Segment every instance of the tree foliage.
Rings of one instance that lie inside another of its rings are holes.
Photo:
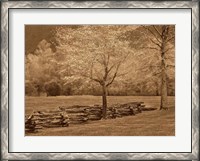
[[[137,30],[125,33],[127,34],[129,39],[134,39],[137,41],[130,41],[130,45],[134,48],[138,49],[139,50],[146,51],[146,53],[142,53],[141,55],[146,55],[142,57],[143,62],[145,62],[145,66],[142,66],[143,69],[137,71],[145,71],[147,74],[145,81],[149,80],[150,84],[154,83],[154,86],[158,89],[162,89],[160,90],[161,98],[161,105],[160,109],[166,108],[167,106],[167,96],[169,85],[168,81],[170,76],[174,77],[174,59],[175,37],[175,26],[171,25],[151,25],[147,26],[142,26],[137,29]],[[147,59],[147,61],[143,60]],[[159,82],[159,78],[160,76],[160,80]],[[160,86],[160,88],[157,87]],[[142,41],[143,43],[140,42]]]
[[[59,96],[61,92],[61,87],[59,83],[53,80],[49,82],[46,82],[44,85],[45,90],[47,94],[47,96]]]
[[[54,53],[50,47],[50,42],[49,44],[46,40],[42,40],[38,45],[34,52],[35,53],[30,53],[27,55],[26,56],[26,80],[30,82],[33,85],[37,92],[37,95],[39,95],[43,92],[45,92],[44,85],[44,83],[49,81],[52,79],[57,79],[57,72],[56,65],[57,63],[54,58]]]
[[[159,34],[161,33],[162,25],[149,26],[113,25],[74,25],[65,26],[64,25],[51,27],[51,30],[41,30],[44,32],[52,32],[44,34],[44,39],[42,39],[42,33],[37,45],[30,50],[26,51],[26,70],[26,95],[39,95],[47,92],[45,85],[46,84],[52,81],[59,82],[61,89],[60,94],[65,95],[78,95],[83,94],[102,95],[103,87],[107,95],[160,95],[161,81],[161,59],[159,48],[157,44],[158,39],[160,40]],[[167,42],[167,50],[165,55],[167,87],[168,94],[174,94],[175,86],[175,69],[174,46],[175,40],[173,36],[175,31],[175,26],[170,26],[168,37],[172,39]],[[154,33],[152,34],[149,30],[150,30]],[[31,35],[30,33],[29,40],[30,40]]]
[[[61,63],[64,75],[64,80],[68,79],[65,77],[71,77],[71,75],[75,75],[87,80],[91,80],[99,84],[102,88],[103,109],[103,113],[104,117],[106,116],[107,100],[106,98],[107,94],[107,89],[114,81],[118,77],[125,75],[124,66],[129,55],[132,51],[129,47],[128,42],[122,40],[118,37],[127,29],[123,26],[107,26],[83,26],[79,28],[75,29],[64,27],[63,26],[57,29],[56,36],[57,43],[59,44],[58,48],[58,55],[65,55],[64,61],[65,62]]]

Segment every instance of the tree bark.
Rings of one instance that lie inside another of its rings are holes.
[[[167,79],[166,64],[166,58],[165,56],[166,52],[165,54],[166,48],[166,42],[168,34],[168,27],[165,27],[164,25],[163,30],[162,40],[161,49],[161,59],[162,57],[161,62],[161,101],[160,110],[165,109],[167,109],[168,104],[167,97]]]
[[[162,61],[161,65],[162,69],[160,70],[162,70],[161,77],[161,103],[160,110],[165,109],[167,109],[168,104],[167,99],[167,78],[166,71],[165,62],[165,58],[162,58]]]
[[[106,119],[107,105],[107,89],[106,85],[103,85],[102,88],[102,103],[103,101],[102,109],[103,107],[102,111],[102,115],[103,119]]]

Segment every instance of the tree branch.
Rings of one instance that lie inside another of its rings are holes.
[[[160,44],[161,42],[153,32],[154,31],[152,31],[147,27],[143,25],[142,26],[150,32],[156,39]]]
[[[127,75],[130,71],[123,73],[117,75],[116,77],[119,77]]]
[[[175,47],[171,47],[167,49],[163,52],[166,53],[170,50],[174,48]]]
[[[112,84],[116,77],[120,66],[122,62],[123,61],[120,61],[116,68],[116,70],[110,82],[106,84],[107,87]]]
[[[108,66],[110,59],[110,54],[108,53],[106,66],[108,67]]]
[[[98,78],[99,79],[93,78],[93,75],[94,63],[92,62],[90,73],[89,79],[90,79],[101,84],[103,82]],[[88,76],[83,74],[83,76],[88,78]]]
[[[140,47],[141,49],[145,48],[143,49],[150,49],[160,51],[158,48],[154,47],[150,47],[146,46],[148,47]]]
[[[101,86],[103,81],[100,79],[94,78],[91,76],[86,75],[84,74],[79,75],[86,78],[90,78],[89,79],[99,83]]]
[[[115,64],[114,64],[108,69],[108,73],[114,68]]]
[[[94,78],[89,78],[92,80],[101,84],[102,84],[102,81]]]
[[[113,77],[110,82],[106,84],[107,87],[112,84],[117,75],[117,72],[115,72],[113,76]]]
[[[104,67],[104,73],[105,71],[103,78],[104,81],[108,80],[107,79],[108,73],[108,69],[107,65],[105,66]]]
[[[167,65],[167,67],[173,67],[174,69],[175,65]]]
[[[155,26],[154,24],[153,27],[160,37],[162,37],[162,35]]]
[[[169,59],[175,59],[175,57],[171,56],[167,56],[164,58]]]
[[[170,41],[176,37],[174,36],[173,36],[167,40],[166,43]]]
[[[152,76],[156,76],[162,73],[160,72],[162,71],[154,73],[153,72]]]
[[[160,44],[155,42],[154,40],[150,38],[150,41],[156,45],[160,48],[161,48],[161,45]]]

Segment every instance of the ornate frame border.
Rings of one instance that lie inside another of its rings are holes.
[[[9,1],[11,2],[5,1],[7,2],[1,2],[1,66],[1,77],[2,75],[1,84],[1,160],[33,160],[40,159],[51,160],[66,159],[70,160],[75,159],[89,159],[87,160],[96,159],[112,160],[119,159],[123,160],[146,159],[182,159],[199,160],[199,1],[163,1],[158,3],[150,1],[110,1],[82,1],[84,2],[67,1],[63,2],[55,1],[38,2],[34,1]],[[41,8],[46,8],[186,8],[192,10],[192,73],[192,153],[77,153],[21,153],[9,153],[8,148],[8,73],[9,69],[8,62],[8,41],[9,37],[8,32],[8,16],[10,8]]]

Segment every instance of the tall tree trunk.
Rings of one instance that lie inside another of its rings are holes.
[[[161,76],[161,103],[160,110],[165,109],[166,109],[168,105],[166,104],[168,104],[167,99],[167,78],[166,71],[165,62],[165,58],[163,58],[162,61],[161,68],[162,66],[161,73],[162,71]]]
[[[166,44],[169,28],[168,26],[163,26],[162,28],[163,32],[162,30],[162,36],[161,53],[161,59],[162,57],[161,64],[161,103],[160,110],[165,109],[167,109],[168,104],[167,97],[167,80],[166,63],[166,56],[165,58],[166,50],[166,45],[168,44]]]
[[[102,113],[103,115],[102,114],[104,120],[105,119],[106,119],[107,103],[107,89],[106,85],[103,85],[102,88],[102,97],[103,107],[102,105],[103,109]]]

